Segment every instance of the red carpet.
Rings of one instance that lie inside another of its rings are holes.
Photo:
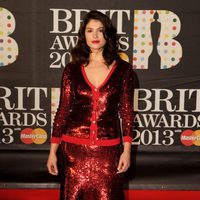
[[[171,191],[145,190],[128,190],[130,191],[125,191],[126,193],[126,200],[196,200],[200,199],[200,191]],[[0,189],[0,200],[59,200],[59,191],[56,189]]]

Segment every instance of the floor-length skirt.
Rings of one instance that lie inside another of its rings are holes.
[[[117,168],[121,151],[119,145],[111,146],[92,146],[75,144],[64,142],[62,142],[60,147],[62,159],[61,182],[61,187],[60,200],[124,200],[123,187],[123,173],[117,174]]]

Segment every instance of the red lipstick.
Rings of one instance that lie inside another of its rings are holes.
[[[93,40],[92,43],[96,44],[100,42],[99,40]]]

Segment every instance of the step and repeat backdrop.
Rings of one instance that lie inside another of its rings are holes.
[[[121,57],[132,64],[135,74],[136,85],[134,98],[135,124],[135,136],[132,143],[132,164],[125,176],[127,180],[125,187],[131,189],[200,189],[200,155],[200,66],[199,62],[200,42],[200,3],[196,0],[158,0],[129,0],[97,1],[81,0],[77,1],[67,0],[34,0],[30,1],[24,0],[0,0],[0,7],[0,187],[7,187],[11,184],[34,183],[39,187],[42,183],[51,188],[51,184],[58,183],[59,177],[52,177],[47,173],[46,164],[53,120],[59,101],[61,78],[64,67],[70,60],[70,51],[76,44],[79,27],[85,14],[91,10],[98,10],[109,16],[116,27],[119,38],[119,47],[122,52]]]

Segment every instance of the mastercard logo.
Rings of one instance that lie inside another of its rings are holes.
[[[183,145],[188,146],[196,145],[194,146],[200,146],[200,130],[192,131],[194,130],[186,130],[184,131],[183,131],[180,137],[180,139]]]
[[[23,129],[20,133],[20,138],[23,143],[27,144],[31,144],[33,143],[38,144],[42,144],[46,142],[47,138],[47,134],[45,130],[41,128],[32,129],[30,128],[27,128]]]
[[[128,55],[123,52],[120,52],[119,54],[120,58],[124,60],[125,61],[129,62],[129,58]]]

